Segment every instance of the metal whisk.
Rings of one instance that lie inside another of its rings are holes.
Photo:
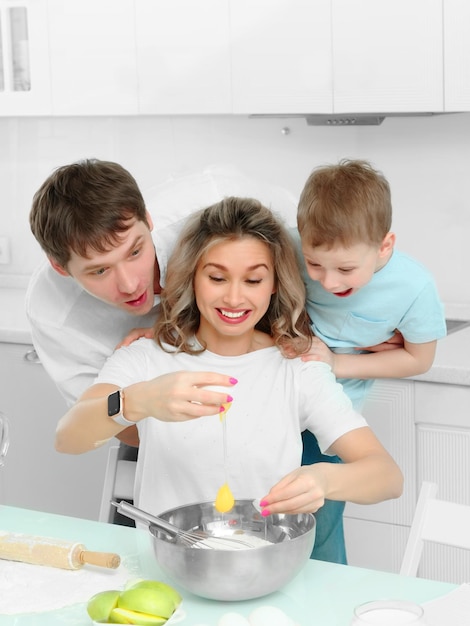
[[[138,508],[125,501],[117,502],[111,500],[111,504],[117,508],[118,512],[132,519],[146,523],[148,525],[153,525],[166,532],[188,546],[200,549],[244,549],[254,547],[248,541],[230,536],[225,536],[215,535],[202,530],[190,531],[183,530],[161,518],[160,518]]]

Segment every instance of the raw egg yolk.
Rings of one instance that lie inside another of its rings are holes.
[[[220,488],[217,495],[215,503],[215,507],[217,511],[221,513],[225,513],[229,511],[233,508],[235,501],[232,493],[228,484],[224,483]]]

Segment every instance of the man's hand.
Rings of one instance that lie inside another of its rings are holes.
[[[358,350],[364,350],[370,352],[379,352],[399,349],[404,347],[404,340],[402,334],[397,330],[395,330],[394,335],[388,340],[382,343],[372,346],[360,348],[355,348]]]
[[[116,346],[115,350],[119,349],[119,348],[124,346],[128,346],[135,341],[142,337],[145,337],[150,339],[154,339],[154,332],[153,328],[145,328],[136,328],[132,329],[122,341]]]

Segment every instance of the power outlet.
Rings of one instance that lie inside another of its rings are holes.
[[[9,264],[10,262],[10,241],[8,237],[0,237],[0,264]]]

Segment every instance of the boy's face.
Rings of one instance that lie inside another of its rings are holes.
[[[339,244],[329,249],[325,245],[314,247],[302,243],[302,250],[308,274],[311,279],[319,282],[325,290],[339,297],[349,297],[369,282],[375,273],[384,266],[392,254],[395,238],[392,233],[388,233],[379,247],[361,243],[354,244],[346,248]]]
[[[70,261],[65,269],[50,260],[54,269],[63,275],[69,275],[91,295],[107,303],[134,315],[143,315],[150,311],[154,303],[154,282],[156,262],[156,256],[150,230],[144,222],[133,219],[129,221],[129,228],[121,234],[119,242],[111,249],[103,253],[90,250],[87,258],[80,256],[73,252]],[[150,216],[147,216],[151,227]]]

